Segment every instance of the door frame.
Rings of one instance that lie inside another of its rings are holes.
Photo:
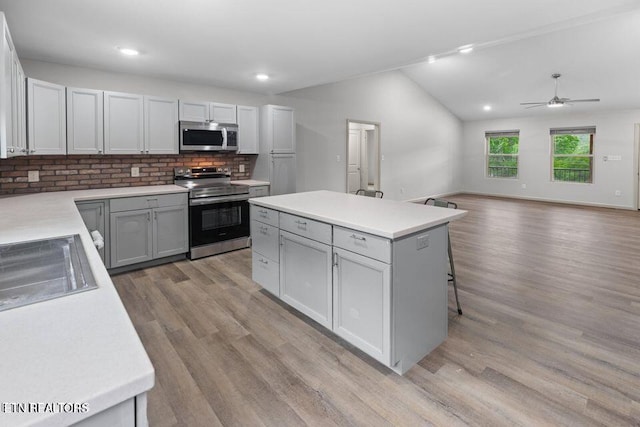
[[[381,122],[346,118],[345,142],[344,151],[344,160],[343,177],[345,178],[344,187],[344,192],[348,193],[349,190],[348,185],[348,176],[349,134],[349,124],[352,123],[371,125],[375,126],[377,130],[377,147],[376,159],[377,175],[379,186],[380,188],[382,186],[381,162]],[[381,188],[377,189],[381,191]]]
[[[634,184],[633,186],[634,190],[634,194],[635,208],[640,211],[640,123],[636,123],[634,127]]]

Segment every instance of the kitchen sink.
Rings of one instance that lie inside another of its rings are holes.
[[[57,237],[41,240],[4,244],[0,245],[0,311],[35,303],[97,288],[79,235]]]

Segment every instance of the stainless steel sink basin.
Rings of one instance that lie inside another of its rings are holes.
[[[79,235],[71,235],[41,240],[6,244],[0,245],[0,311],[26,305],[97,288]]]

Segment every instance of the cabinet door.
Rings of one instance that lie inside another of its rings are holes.
[[[103,91],[98,90],[75,88],[67,88],[66,94],[67,98],[67,149],[69,154],[100,154],[104,151],[103,110]]]
[[[104,132],[105,154],[142,154],[144,149],[143,130],[143,97],[139,95],[124,93],[110,92],[104,92]]]
[[[16,109],[17,119],[17,129],[18,134],[15,140],[17,154],[24,155],[27,151],[27,131],[26,127],[27,125],[26,96],[26,80],[24,71],[14,51],[14,58],[17,63],[17,73],[15,77],[15,82],[17,94],[17,105]]]
[[[293,109],[289,107],[273,106],[271,112],[273,139],[273,144],[272,153],[294,153],[296,148],[295,145],[295,126],[294,113]]]
[[[237,123],[236,110],[236,105],[232,104],[211,103],[210,110],[210,120],[217,123],[235,124]]]
[[[29,153],[41,155],[52,154],[62,155],[66,154],[66,114],[65,87],[63,86],[34,79],[28,79],[28,141]]]
[[[205,122],[209,120],[210,116],[210,102],[203,101],[201,102],[189,101],[185,101],[179,100],[179,119],[184,121]]]
[[[258,154],[259,142],[258,111],[256,107],[246,106],[238,106],[237,109],[238,135],[238,154]]]
[[[104,264],[105,260],[105,254],[107,246],[108,236],[106,235],[105,202],[81,202],[76,205],[85,225],[90,233],[96,229],[102,235],[105,242],[105,247],[98,249]]]
[[[3,17],[0,17],[0,28],[2,31],[2,39],[0,43],[2,58],[0,61],[0,86],[0,158],[6,158],[9,156],[16,155],[13,133],[12,95],[14,83],[12,76],[12,71],[14,52],[13,44]]]
[[[333,331],[340,336],[377,360],[388,365],[390,361],[390,294],[391,272],[390,265],[364,256],[340,249],[334,247],[335,259],[333,285]]]
[[[152,209],[139,210],[111,213],[110,218],[110,251],[111,267],[114,268],[151,260],[153,257],[153,250],[152,239],[153,229],[151,216],[152,214]]]
[[[331,246],[310,240],[281,230],[280,235],[280,297],[284,301],[327,328],[332,328],[332,258]]]
[[[271,195],[276,195],[294,193],[296,192],[296,158],[295,154],[283,154],[279,155],[272,155],[270,179],[271,185]]]
[[[187,205],[181,206],[173,206],[153,209],[153,258],[158,258],[185,253],[188,251],[188,220]]]
[[[145,106],[144,111],[145,129],[144,127],[145,152],[151,154],[177,154],[179,149],[178,146],[178,100],[147,96],[145,96],[144,100]]]

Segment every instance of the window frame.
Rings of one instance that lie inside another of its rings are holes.
[[[550,128],[550,180],[552,183],[575,184],[594,184],[595,180],[595,156],[594,152],[595,146],[595,142],[596,126],[586,126],[584,127],[560,128]],[[590,158],[590,181],[568,181],[555,179],[555,172],[554,161],[556,157],[564,158],[581,157],[586,157]],[[555,154],[555,136],[560,135],[579,135],[581,134],[585,134],[589,135],[590,154]]]
[[[520,167],[519,157],[520,155],[520,129],[517,130],[486,131],[485,132],[484,144],[485,150],[485,178],[496,179],[519,179]],[[492,156],[511,157],[516,159],[516,174],[513,176],[492,176],[490,173],[490,160]],[[493,137],[518,137],[518,153],[514,154],[492,154],[490,151],[490,139]]]

